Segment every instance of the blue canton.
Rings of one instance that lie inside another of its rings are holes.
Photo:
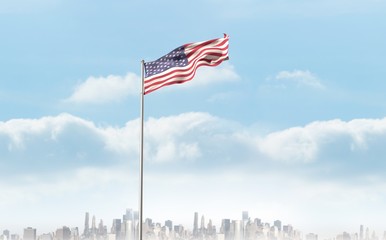
[[[178,48],[177,48],[171,52],[160,58],[154,61],[145,63],[145,78],[147,78],[156,74],[158,74],[167,70],[174,67],[183,67],[187,65],[188,65],[188,60],[186,55],[184,51],[184,47],[182,46]]]

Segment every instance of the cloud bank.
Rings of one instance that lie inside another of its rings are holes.
[[[379,157],[386,153],[383,147],[386,143],[386,119],[356,119],[349,121],[336,120],[312,122],[308,125],[290,128],[262,135],[245,126],[216,117],[207,113],[191,112],[174,116],[148,119],[145,124],[145,159],[150,164],[177,166],[202,166],[201,162],[210,168],[211,164],[225,167],[242,163],[280,163],[294,165],[324,166],[337,171],[344,167],[367,174],[378,172],[377,167],[386,165]],[[92,122],[67,114],[62,114],[57,116],[34,119],[15,119],[0,123],[0,153],[2,157],[0,164],[2,168],[12,169],[16,172],[47,172],[92,166],[113,166],[127,160],[136,161],[138,154],[138,131],[139,125],[138,119],[127,122],[125,126],[120,127],[104,126],[97,126]]]

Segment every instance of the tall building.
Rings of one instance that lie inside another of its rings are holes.
[[[8,230],[4,230],[3,233],[3,235],[7,237],[8,240],[10,239],[10,231]]]
[[[224,239],[226,240],[230,240],[231,238],[230,234],[230,230],[231,226],[230,219],[224,219],[223,218],[222,223],[220,230],[220,233],[224,234]]]
[[[71,240],[79,240],[80,238],[79,234],[79,230],[78,227],[75,227],[71,229]]]
[[[103,224],[103,220],[101,219],[98,226],[97,233],[98,236],[106,236],[107,234],[107,227]]]
[[[113,225],[112,223],[111,233],[116,234],[121,232],[121,219],[113,219]]]
[[[370,239],[370,232],[368,226],[366,229],[365,235],[365,239],[368,240]]]
[[[91,233],[92,235],[96,235],[97,231],[96,225],[96,221],[95,214],[92,219]]]
[[[200,232],[201,236],[204,236],[206,233],[205,220],[204,215],[202,215],[200,228]]]
[[[71,238],[71,231],[69,227],[63,226],[63,227],[56,230],[55,239],[60,240],[70,240]]]
[[[121,229],[119,233],[116,233],[116,239],[119,240],[117,239],[121,240],[125,240],[126,239],[126,235],[127,229],[129,226],[127,225],[127,221],[121,221]]]
[[[244,233],[244,239],[249,240],[254,240],[259,238],[262,234],[261,235],[262,229],[259,227],[261,226],[256,224],[256,223],[249,220],[246,224],[245,226]]]
[[[126,212],[123,216],[123,222],[130,220],[133,221],[134,219],[134,213],[132,209],[126,209]]]
[[[145,221],[145,226],[146,224],[149,228],[153,227],[153,220],[150,218],[146,218]]]
[[[134,221],[132,220],[128,220],[124,222],[125,226],[125,240],[134,240],[136,239],[136,235]]]
[[[213,224],[211,219],[209,219],[209,220],[206,231],[207,236],[214,238],[215,238],[216,234],[216,228]]]
[[[139,219],[139,212],[138,211],[134,211],[133,214],[133,219],[134,221],[138,221]]]
[[[287,236],[292,237],[293,235],[293,227],[290,225],[284,225],[283,228],[283,232],[287,234]]]
[[[363,225],[360,225],[360,228],[359,239],[362,240],[364,239],[364,229]]]
[[[177,235],[178,234],[179,237],[183,236],[183,234],[185,230],[183,226],[181,225],[175,225],[174,227],[174,231]]]
[[[198,235],[198,212],[196,212],[194,213],[194,217],[193,232],[193,237],[197,237]]]
[[[231,225],[230,230],[231,239],[236,240],[241,240],[243,239],[243,235],[242,222],[239,220],[233,220]]]
[[[84,230],[83,234],[85,238],[88,238],[90,234],[89,223],[89,214],[87,211],[85,214],[85,223]]]
[[[243,222],[247,222],[249,218],[249,216],[248,211],[242,211],[242,220]]]
[[[165,226],[169,228],[169,231],[172,231],[173,227],[173,222],[171,220],[167,220],[166,222],[165,220]]]
[[[23,236],[23,240],[36,240],[36,229],[29,227],[27,228],[25,228],[24,231]]]
[[[275,225],[280,232],[282,229],[282,224],[280,220],[276,220],[275,222],[274,220],[274,227]]]

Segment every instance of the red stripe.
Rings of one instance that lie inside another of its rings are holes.
[[[205,47],[200,45],[201,46],[198,46],[194,47],[191,51],[190,49],[187,55],[187,57],[189,57],[195,52],[199,50],[199,49],[206,48],[206,45]],[[225,39],[223,42],[219,42],[221,43],[213,46],[210,47],[213,48],[219,48],[224,45],[228,43],[227,42]]]
[[[204,41],[198,44],[197,42],[193,43],[189,43],[184,45],[185,48],[186,46],[186,48],[192,45],[193,45],[197,44],[196,48],[198,46],[208,45],[213,43],[214,42],[218,41],[219,39],[220,38],[216,39],[215,39]]]
[[[195,50],[193,53],[193,51],[187,54],[188,59],[189,58],[193,55],[199,53],[201,54],[202,52],[207,51],[226,51],[228,48],[227,44],[226,46],[218,47],[215,46],[207,47]]]

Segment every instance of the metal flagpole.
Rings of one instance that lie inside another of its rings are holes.
[[[142,60],[141,63],[141,90],[140,111],[140,154],[139,152],[140,158],[140,173],[139,175],[140,179],[139,181],[140,183],[139,190],[140,188],[139,197],[139,240],[142,240],[142,233],[143,213],[143,153],[144,133],[144,64],[144,60]]]

